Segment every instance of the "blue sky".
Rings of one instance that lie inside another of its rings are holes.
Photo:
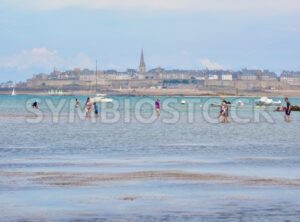
[[[220,68],[237,70],[245,67],[252,68],[268,69],[280,73],[283,69],[294,70],[300,70],[300,62],[299,58],[300,48],[300,3],[295,0],[267,0],[263,3],[257,0],[163,0],[63,0],[25,0],[0,0],[0,45],[0,82],[10,80],[19,81],[31,77],[32,74],[52,71],[54,66],[61,70],[76,68],[94,68],[95,60],[98,59],[100,68],[123,70],[127,68],[137,68],[141,49],[143,47],[147,68],[160,67],[170,68],[200,69],[204,68],[215,69]]]

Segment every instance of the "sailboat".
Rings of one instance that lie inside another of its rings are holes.
[[[11,94],[11,96],[16,96],[15,89],[14,87]]]
[[[102,103],[106,103],[114,101],[110,98],[106,98],[106,95],[104,94],[99,94],[98,91],[97,70],[97,60],[96,62],[96,68],[95,75],[96,83],[96,87],[95,92],[96,90],[96,95],[94,97],[90,98],[90,102],[93,103],[97,102]]]

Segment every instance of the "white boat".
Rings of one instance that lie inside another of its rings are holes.
[[[113,99],[109,98],[106,98],[106,94],[101,94],[97,93],[98,85],[97,74],[97,70],[98,64],[96,59],[96,69],[95,73],[96,85],[96,95],[94,97],[90,97],[90,102],[93,103],[106,103],[113,102]]]
[[[269,97],[261,97],[260,99],[256,100],[255,99],[255,104],[258,106],[279,106],[283,103],[279,100],[280,101],[275,101],[272,99],[267,98]]]
[[[106,95],[104,94],[96,94],[96,96],[91,98],[90,97],[90,102],[93,103],[106,103],[111,102],[114,100],[110,98],[106,98]]]
[[[181,104],[184,104],[182,105],[186,104],[186,101],[185,100],[181,100]]]
[[[11,95],[11,96],[15,96],[16,95],[15,90],[15,88],[13,88]]]

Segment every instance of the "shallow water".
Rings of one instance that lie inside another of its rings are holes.
[[[273,108],[261,110],[253,106],[254,98],[242,98],[248,102],[244,107],[232,108],[231,114],[250,119],[250,123],[242,123],[233,119],[230,124],[221,124],[212,122],[218,114],[218,108],[208,108],[205,101],[218,102],[219,98],[173,97],[171,106],[164,106],[165,97],[161,98],[163,105],[161,116],[156,118],[151,104],[155,98],[141,97],[112,97],[119,105],[114,111],[120,116],[118,120],[109,122],[103,118],[104,114],[97,118],[85,119],[83,113],[73,117],[75,97],[64,97],[0,96],[0,203],[1,221],[173,221],[300,221],[300,175],[299,171],[300,163],[299,133],[300,113],[292,112],[292,123],[283,122],[283,113],[273,112]],[[30,107],[31,102],[36,99],[40,101],[41,111],[34,113]],[[176,111],[179,117],[173,123],[168,122]],[[61,110],[54,112],[51,103],[55,107],[61,103]],[[292,98],[291,103],[300,105],[300,99]],[[85,97],[78,97],[83,105]],[[101,107],[102,113],[110,107]],[[182,99],[186,101],[185,105],[179,104]],[[145,105],[139,106],[140,101],[144,101]],[[232,102],[237,99],[229,98]]]

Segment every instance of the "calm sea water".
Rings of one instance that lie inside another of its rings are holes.
[[[215,123],[219,110],[206,104],[220,103],[220,98],[190,97],[160,97],[163,105],[161,116],[157,118],[153,110],[154,97],[112,97],[116,103],[114,107],[109,105],[100,107],[102,114],[97,118],[85,119],[82,106],[78,112],[74,107],[75,97],[19,96],[0,96],[0,221],[165,221],[300,221],[300,172],[300,156],[299,137],[300,113],[292,112],[292,123],[283,122],[283,113],[273,112],[273,108],[260,109],[253,105],[255,98],[227,98],[231,101],[242,101],[246,104],[242,107],[231,107],[232,121],[228,124]],[[197,175],[220,175],[220,180],[198,180],[188,177],[184,179],[162,177],[132,179],[125,176],[136,172],[168,172],[191,173]],[[68,181],[73,174],[75,180],[86,174],[91,175],[125,175],[123,179],[99,181],[95,183],[75,184],[51,184],[51,175],[55,180]],[[29,105],[35,100],[40,101],[40,111],[34,112]],[[292,104],[300,105],[300,98],[291,98]],[[237,177],[232,181],[223,181],[222,176]],[[77,97],[83,106],[86,97]],[[240,178],[252,178],[251,182],[240,181]],[[266,182],[254,182],[261,179],[270,180]],[[239,120],[248,118],[248,123]],[[284,181],[293,181],[289,185]],[[180,104],[183,99],[186,103]]]

